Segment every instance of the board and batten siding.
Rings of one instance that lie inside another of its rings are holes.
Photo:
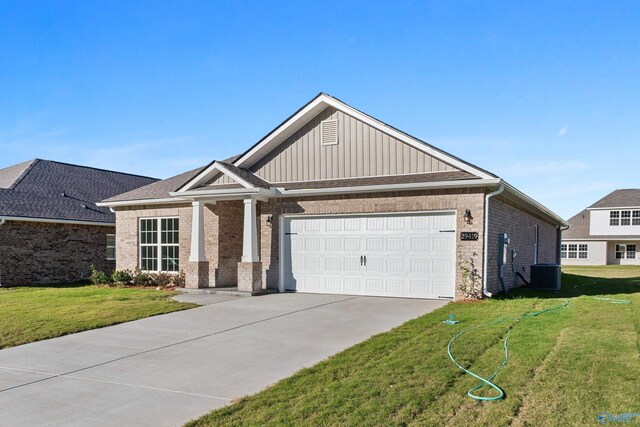
[[[218,174],[215,178],[210,181],[207,185],[228,184],[231,184],[236,183],[233,179],[228,176],[224,174]]]
[[[449,171],[453,171],[457,169],[414,148],[332,107],[328,107],[249,169],[265,181],[276,183],[376,176]],[[321,121],[338,119],[338,145],[321,145]]]

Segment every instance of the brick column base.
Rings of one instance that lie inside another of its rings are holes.
[[[207,261],[196,262],[190,261],[188,264],[186,271],[186,281],[185,288],[205,288],[209,287],[209,262]]]
[[[257,292],[262,290],[262,262],[238,262],[238,290],[246,292]]]

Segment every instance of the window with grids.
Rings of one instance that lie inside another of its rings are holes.
[[[620,223],[620,211],[610,211],[610,226],[618,226]]]
[[[140,269],[144,271],[152,271],[175,272],[179,271],[179,218],[146,218],[140,220]]]
[[[640,210],[634,210],[632,213],[632,225],[640,225]]]
[[[631,225],[631,211],[627,210],[625,211],[621,211],[620,214],[620,225],[625,226]]]
[[[588,245],[586,244],[579,244],[578,247],[578,258],[581,259],[587,259],[588,257]]]
[[[630,244],[626,245],[626,258],[629,259],[635,259],[636,257],[636,245],[634,244]]]
[[[616,244],[615,248],[616,252],[616,259],[623,259],[625,258],[626,248],[627,245],[623,244]]]
[[[577,244],[569,244],[568,247],[568,258],[573,259],[577,258],[578,246]]]
[[[567,244],[561,244],[561,258],[566,259],[567,257]]]
[[[116,256],[115,255],[115,235],[113,234],[107,234],[106,237],[106,256],[107,260],[114,260]]]

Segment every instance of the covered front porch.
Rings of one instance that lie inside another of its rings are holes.
[[[263,291],[263,266],[260,258],[259,237],[258,197],[250,196],[245,198],[214,200],[216,199],[194,200],[192,204],[191,237],[188,262],[186,269],[186,287],[190,289],[235,288],[240,292],[255,294]]]

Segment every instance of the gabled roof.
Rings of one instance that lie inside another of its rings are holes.
[[[22,218],[105,223],[115,223],[114,215],[108,208],[95,206],[98,201],[157,181],[153,178],[46,160],[36,159],[0,170],[0,175],[3,185],[0,191],[0,217]]]
[[[447,163],[461,170],[475,175],[481,178],[497,178],[497,176],[487,171],[450,154],[352,107],[335,97],[322,92],[315,97],[265,136],[236,159],[233,164],[240,167],[248,168],[257,162],[262,157],[285,140],[321,111],[331,106],[373,127]]]
[[[37,160],[32,160],[14,165],[0,170],[0,189],[9,189],[13,187],[28,170]]]
[[[550,217],[559,224],[566,225],[565,221],[548,209],[491,173],[441,150],[366,114],[325,93],[320,93],[242,154],[222,161],[214,161],[205,166],[140,189],[105,200],[101,205],[110,206],[119,206],[186,201],[206,198],[218,200],[249,197],[264,198],[320,194],[344,194],[358,192],[400,191],[409,189],[479,187],[495,188],[502,186],[519,200]],[[270,182],[252,171],[254,166],[314,119],[330,107],[390,138],[447,166],[444,170],[422,171],[418,173],[329,178],[321,180],[311,179],[300,182]],[[218,183],[212,183],[222,174],[230,178]]]
[[[588,207],[588,209],[616,208],[621,207],[640,207],[640,189],[619,189],[612,192]]]

